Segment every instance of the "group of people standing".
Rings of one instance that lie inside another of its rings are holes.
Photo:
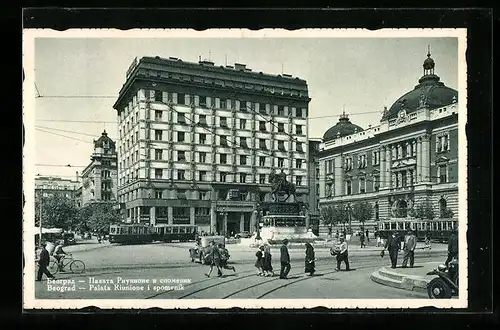
[[[257,275],[260,276],[265,276],[267,277],[275,275],[272,264],[272,256],[270,246],[266,244],[267,245],[261,245],[256,253],[256,258],[255,266],[258,272]],[[290,262],[290,258],[288,250],[288,240],[284,239],[280,248],[280,262],[281,266],[280,273],[280,279],[287,279],[288,274],[291,268]]]

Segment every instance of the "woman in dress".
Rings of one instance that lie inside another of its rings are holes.
[[[264,275],[262,267],[263,267],[263,255],[264,247],[262,246],[260,246],[258,251],[256,253],[257,261],[256,259],[255,266],[258,271],[258,276],[262,276]]]
[[[272,256],[270,252],[270,247],[269,245],[265,245],[264,249],[263,266],[263,271],[265,276],[274,276],[274,273],[272,265]]]
[[[315,255],[313,246],[309,243],[306,243],[305,246],[306,246],[306,250],[305,255],[306,253],[305,260],[305,273],[309,273],[309,277],[313,275],[315,271]]]

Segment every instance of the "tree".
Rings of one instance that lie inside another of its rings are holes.
[[[64,196],[55,193],[54,195],[43,197],[39,195],[35,200],[35,225],[40,227],[40,201],[41,203],[42,223],[42,227],[47,228],[60,228],[67,230],[74,226],[78,210],[74,202],[70,199]]]
[[[321,217],[323,221],[323,223],[329,227],[329,233],[331,236],[332,231],[332,227],[336,224],[334,216],[333,208],[331,206],[327,206],[322,208],[320,214],[321,212]]]
[[[108,203],[93,203],[81,208],[78,214],[78,227],[80,231],[108,231],[110,224],[120,223],[120,216],[113,209],[112,204]]]
[[[368,220],[370,220],[373,216],[373,207],[369,202],[365,201],[360,201],[353,204],[351,213],[353,218],[363,224]]]
[[[434,219],[435,215],[432,205],[427,201],[421,201],[416,207],[414,206],[412,210],[411,215],[417,218],[422,219],[426,219],[430,220]]]
[[[337,204],[332,208],[333,216],[334,220],[335,219],[335,224],[342,223],[344,227],[345,229],[345,225],[349,220],[349,216],[347,206],[343,204]]]
[[[454,213],[450,208],[446,208],[442,211],[441,216],[443,218],[453,218],[454,214]]]

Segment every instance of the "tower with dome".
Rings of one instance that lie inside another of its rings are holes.
[[[94,141],[94,150],[90,158],[91,162],[82,172],[82,206],[92,203],[99,202],[112,203],[116,203],[117,183],[117,155],[115,142],[110,138],[105,130],[104,130],[100,137]]]
[[[420,204],[430,205],[436,223],[443,219],[458,220],[458,117],[459,107],[457,91],[445,85],[436,73],[436,64],[429,50],[422,66],[423,74],[412,89],[404,93],[388,108],[384,108],[380,122],[365,129],[350,120],[344,111],[336,123],[324,133],[318,157],[319,163],[319,208],[331,207],[341,204],[349,209],[354,204],[361,201],[369,202],[373,207],[373,217],[364,227],[375,228],[382,219],[413,219]],[[319,231],[325,234],[328,230],[324,225]]]

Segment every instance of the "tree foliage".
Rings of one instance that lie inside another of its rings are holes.
[[[67,230],[74,227],[76,223],[78,210],[74,202],[70,199],[62,195],[54,194],[55,195],[44,197],[39,196],[35,200],[35,225],[40,226],[40,208],[41,206],[42,220],[42,227],[47,228],[60,228]]]
[[[333,207],[333,216],[336,220],[336,223],[339,224],[339,223],[344,225],[349,222],[349,215],[347,206],[343,204],[338,204]]]
[[[355,202],[352,206],[351,214],[353,218],[354,219],[362,223],[363,223],[371,219],[372,219],[373,215],[374,212],[373,207],[370,202],[364,201]]]
[[[321,218],[324,224],[330,227],[331,227],[336,224],[333,214],[333,207],[329,206],[325,207],[324,206],[321,210]]]
[[[444,218],[448,218],[446,219],[453,218],[454,214],[454,212],[449,208],[445,208],[441,213],[441,217]]]
[[[422,219],[430,220],[434,219],[435,215],[434,210],[432,206],[429,201],[423,201],[414,206],[412,210],[411,215],[417,218]]]
[[[120,217],[113,208],[112,204],[106,203],[94,203],[84,207],[79,210],[78,215],[78,229],[81,231],[103,231],[107,232],[111,224],[120,223]]]

